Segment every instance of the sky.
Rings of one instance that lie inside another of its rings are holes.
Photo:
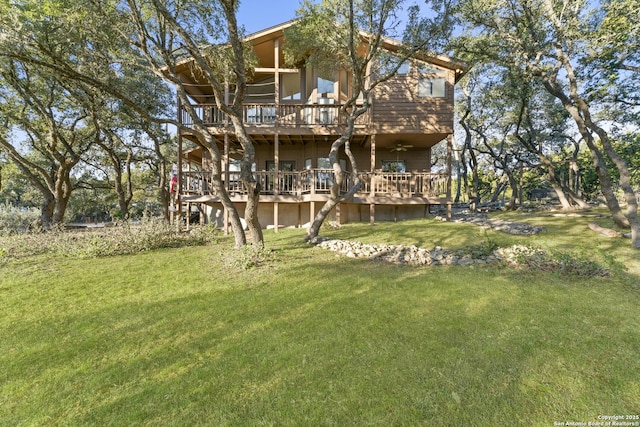
[[[246,28],[247,34],[249,34],[277,25],[295,18],[295,11],[300,7],[301,0],[277,0],[273,1],[265,0],[240,0],[240,4],[238,14],[238,23]]]

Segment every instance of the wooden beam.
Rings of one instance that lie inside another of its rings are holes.
[[[278,176],[279,178],[279,135],[276,133],[274,141],[274,165],[275,169],[274,180],[273,186],[274,184],[274,195],[278,195],[279,191],[278,187],[279,181]]]
[[[375,168],[376,160],[376,135],[374,134],[372,136],[371,134],[371,139],[370,160],[370,172],[374,172]]]
[[[296,69],[281,68],[259,67],[254,69],[254,73],[275,73],[277,69],[279,73],[296,74],[300,72],[300,70]],[[277,43],[280,40],[276,40]]]

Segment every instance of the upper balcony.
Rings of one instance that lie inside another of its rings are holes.
[[[243,120],[246,126],[269,127],[309,128],[319,126],[333,126],[346,125],[348,117],[340,112],[340,105],[330,104],[296,104],[254,103],[243,105]],[[197,116],[205,125],[213,127],[222,127],[230,123],[226,115],[214,104],[191,104]],[[187,126],[192,126],[194,121],[183,105],[180,112],[180,122]],[[371,122],[370,113],[367,111],[357,119],[356,126],[365,126]]]

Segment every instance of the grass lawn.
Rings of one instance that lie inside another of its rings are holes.
[[[530,237],[512,236],[464,224],[444,223],[429,219],[375,225],[353,224],[322,232],[325,236],[374,243],[397,243],[456,249],[487,239],[500,245],[520,243],[563,250],[613,266],[611,278],[591,278],[495,266],[406,266],[351,259],[302,243],[304,230],[266,231],[266,245],[275,252],[275,258],[259,268],[236,272],[224,266],[222,252],[232,250],[230,237],[209,246],[157,250],[136,255],[88,259],[43,255],[0,264],[0,426],[39,425],[155,425],[293,425],[552,426],[556,423],[600,421],[599,416],[640,414],[640,255],[627,241],[606,239],[587,229],[589,219],[503,213],[502,217],[547,226],[546,233]]]

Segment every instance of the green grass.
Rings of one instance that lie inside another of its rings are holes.
[[[563,250],[629,270],[614,269],[610,278],[587,278],[493,266],[413,267],[350,259],[302,243],[303,230],[266,232],[267,245],[276,255],[259,269],[232,271],[221,261],[220,252],[231,248],[231,240],[222,238],[211,246],[156,250],[135,255],[83,259],[46,255],[0,263],[0,425],[177,425],[322,425],[547,426],[566,421],[598,421],[598,415],[640,414],[640,294],[639,255],[624,241],[612,241],[587,230],[588,219],[504,214],[513,219],[544,225],[548,232],[532,237],[514,237],[465,225],[423,220],[370,226],[359,223],[324,232],[326,236],[378,243],[397,243],[462,248],[487,238],[501,245],[521,243]]]

